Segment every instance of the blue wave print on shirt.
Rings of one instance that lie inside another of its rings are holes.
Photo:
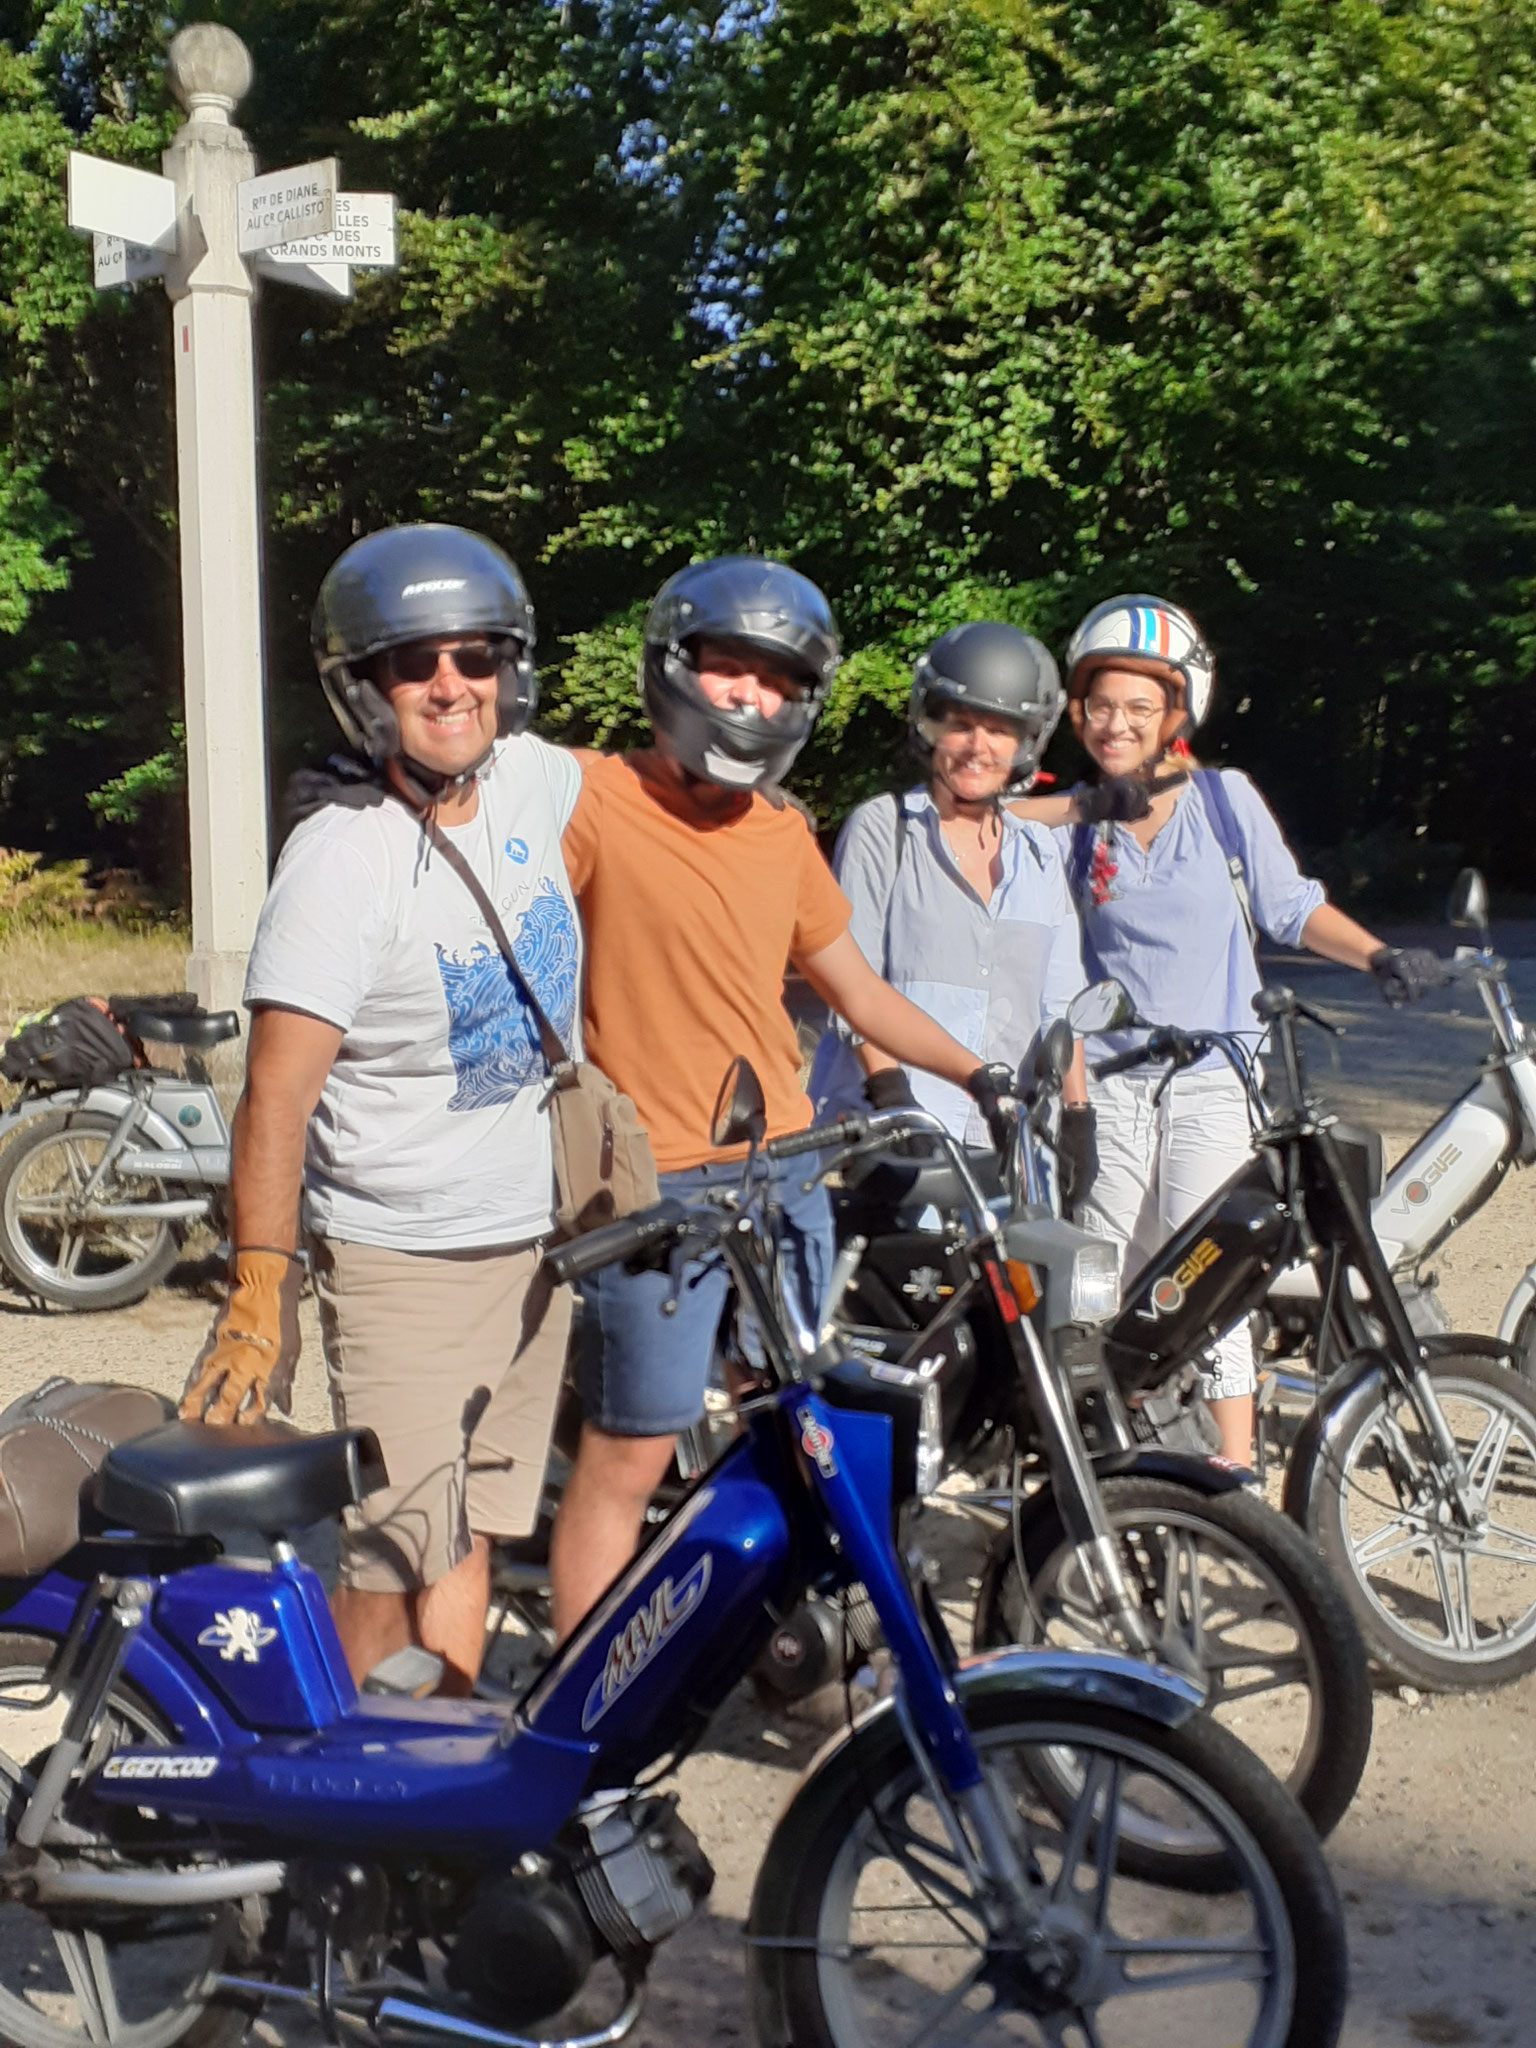
[[[439,946],[435,949],[449,1014],[449,1046],[458,1082],[448,1110],[467,1111],[511,1101],[525,1087],[544,1078],[547,1071],[532,1013],[498,948],[479,943],[463,958]],[[577,985],[578,942],[573,914],[556,887],[547,880],[512,935],[519,963],[560,1035],[569,1043],[573,1031]]]

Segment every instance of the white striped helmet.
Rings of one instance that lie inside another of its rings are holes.
[[[1210,710],[1214,681],[1214,657],[1191,615],[1164,599],[1126,593],[1100,603],[1083,618],[1070,639],[1065,657],[1067,689],[1077,725],[1081,720],[1080,704],[1097,669],[1110,665],[1142,670],[1162,682],[1169,691],[1170,729],[1164,732],[1164,745],[1200,726]]]

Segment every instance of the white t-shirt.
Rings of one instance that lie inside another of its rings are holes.
[[[346,1034],[308,1129],[304,1222],[324,1236],[406,1250],[456,1248],[528,1241],[551,1225],[553,1177],[547,1113],[547,1069],[532,1014],[464,882],[433,850],[409,810],[392,798],[359,809],[330,804],[298,824],[283,851],[259,921],[245,986],[246,1005],[275,1004],[321,1018]],[[568,1047],[577,1048],[580,932],[559,843],[580,791],[580,773],[573,756],[525,734],[502,742],[480,785],[478,817],[447,832],[493,899],[523,971]]]

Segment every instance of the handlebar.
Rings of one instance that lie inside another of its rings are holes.
[[[556,1279],[564,1284],[583,1278],[608,1265],[630,1259],[674,1236],[688,1223],[693,1212],[681,1201],[668,1197],[657,1204],[546,1251],[545,1259]]]
[[[1101,1079],[1133,1070],[1140,1066],[1168,1061],[1179,1067],[1191,1065],[1211,1050],[1220,1049],[1222,1034],[1183,1031],[1172,1026],[1160,1026],[1153,1029],[1143,1044],[1092,1065],[1091,1071],[1094,1078]]]
[[[550,1249],[544,1256],[553,1275],[561,1284],[584,1278],[607,1266],[632,1259],[682,1235],[691,1225],[697,1233],[704,1218],[720,1224],[720,1214],[706,1207],[692,1207],[674,1198],[664,1198],[661,1202]],[[881,1117],[847,1116],[831,1124],[814,1125],[762,1145],[758,1157],[777,1161],[810,1153],[842,1149],[863,1143],[886,1126],[895,1127],[916,1120],[928,1127],[933,1119],[908,1112],[893,1112]]]
[[[761,1156],[770,1160],[781,1160],[817,1151],[836,1149],[861,1142],[871,1133],[871,1119],[851,1114],[830,1124],[812,1126],[769,1141],[761,1147]]]

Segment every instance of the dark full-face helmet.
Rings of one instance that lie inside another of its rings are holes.
[[[387,695],[367,673],[373,658],[395,647],[448,634],[481,634],[506,648],[497,679],[498,733],[504,736],[525,730],[537,706],[537,683],[532,658],[536,635],[533,608],[518,569],[500,548],[480,534],[446,524],[418,524],[386,529],[358,540],[337,559],[322,583],[312,619],[312,645],[326,698],[350,745],[377,765],[402,755],[399,725]]]
[[[724,787],[745,790],[776,783],[784,776],[811,732],[839,663],[839,632],[828,600],[812,582],[788,566],[757,556],[731,556],[689,565],[665,583],[647,615],[639,682],[641,699],[652,722],[658,748],[696,777]],[[771,717],[751,707],[721,708],[709,702],[698,682],[698,647],[705,640],[767,657],[789,670],[802,686],[802,694],[788,699]]]
[[[927,769],[947,708],[958,707],[1000,716],[1016,726],[1019,736],[1011,773],[1015,782],[1032,775],[1060,717],[1065,698],[1055,660],[1041,641],[1017,628],[999,622],[976,622],[951,630],[934,643],[916,662],[909,704],[909,735],[913,751]]]

